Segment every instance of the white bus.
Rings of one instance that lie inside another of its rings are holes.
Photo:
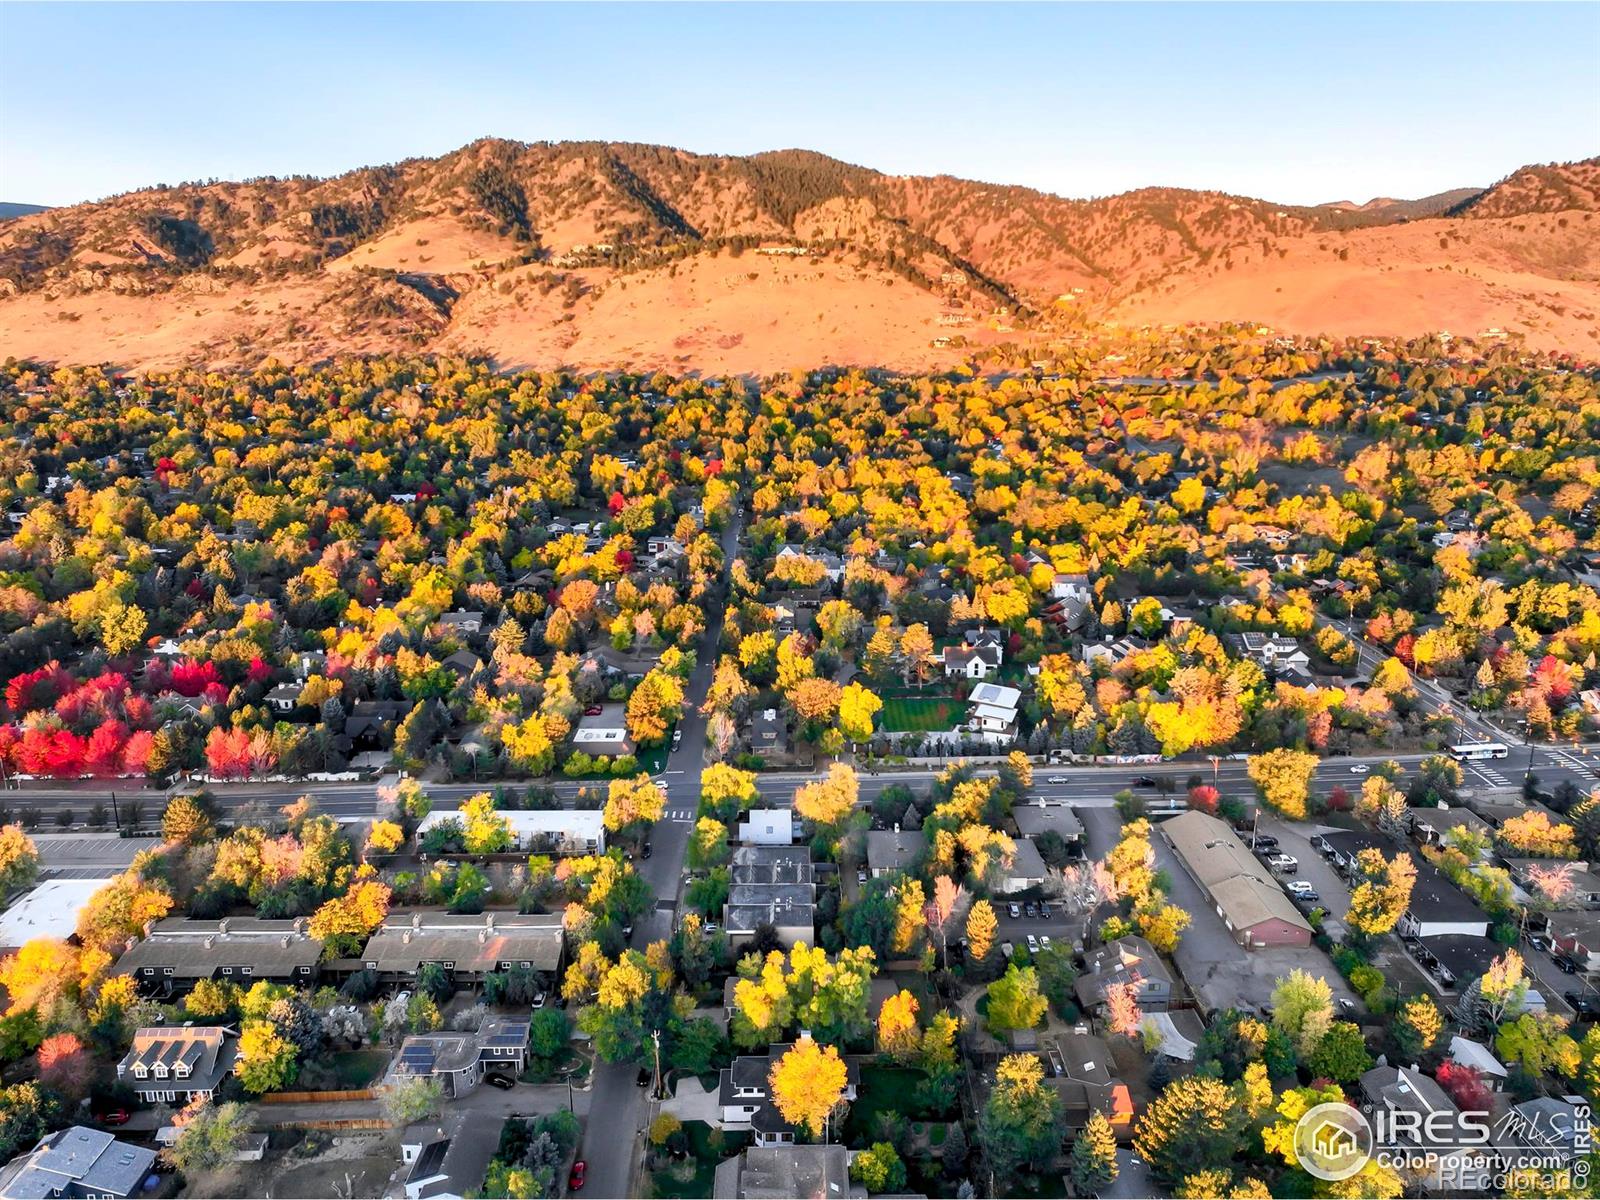
[[[1482,742],[1452,745],[1448,747],[1449,755],[1459,762],[1468,762],[1507,758],[1510,750],[1505,744],[1494,742]]]

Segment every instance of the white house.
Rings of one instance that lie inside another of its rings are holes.
[[[975,680],[984,679],[999,669],[1002,657],[998,648],[990,646],[952,646],[944,648],[941,654],[943,670],[946,677],[959,676]]]
[[[970,731],[981,734],[993,741],[1002,741],[1017,736],[1016,724],[1021,695],[1019,689],[985,682],[975,686],[969,694],[968,701],[971,706],[966,727]]]
[[[796,837],[796,826],[792,809],[782,808],[778,809],[751,809],[738,827],[738,841],[748,845],[768,845],[787,846],[794,844]]]

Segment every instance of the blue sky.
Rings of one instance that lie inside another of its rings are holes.
[[[1155,184],[1213,188],[1292,203],[1426,194],[1455,186],[1488,184],[1524,163],[1578,158],[1600,153],[1600,4],[889,5],[29,4],[0,2],[0,39],[11,48],[0,76],[0,200],[61,204],[182,179],[337,171],[452,149],[484,134],[526,140],[600,139],[666,143],[701,152],[740,153],[799,145],[892,173],[948,173],[1086,197]]]

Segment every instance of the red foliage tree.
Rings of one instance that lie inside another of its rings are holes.
[[[1188,795],[1188,802],[1191,808],[1210,814],[1215,815],[1220,798],[1220,791],[1211,785],[1201,785],[1190,789]]]
[[[254,656],[251,661],[247,670],[247,679],[252,683],[262,683],[269,679],[273,672],[272,667],[259,656]]]
[[[119,774],[122,769],[122,752],[128,737],[128,728],[121,722],[114,719],[107,719],[97,726],[88,739],[84,749],[84,765],[93,775],[105,777]]]
[[[1464,1111],[1486,1112],[1490,1110],[1492,1103],[1491,1092],[1478,1069],[1447,1059],[1439,1068],[1436,1074],[1437,1081],[1458,1107]]]
[[[209,733],[205,749],[205,756],[211,774],[220,778],[244,778],[251,773],[252,763],[251,744],[249,734],[243,729],[214,727]]]
[[[93,1071],[93,1065],[83,1044],[77,1036],[71,1033],[58,1033],[47,1038],[40,1044],[37,1054],[41,1081],[54,1090],[70,1097],[79,1097],[87,1092]]]
[[[173,665],[170,678],[170,688],[183,696],[192,698],[200,696],[210,685],[220,683],[220,677],[215,663],[209,661],[201,665],[189,660]]]
[[[132,775],[144,775],[148,773],[149,763],[154,746],[155,734],[147,730],[138,730],[129,736],[121,751],[121,769],[123,774]]]

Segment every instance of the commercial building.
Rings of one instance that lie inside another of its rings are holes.
[[[1226,822],[1193,809],[1163,822],[1161,830],[1185,870],[1196,880],[1238,943],[1248,949],[1262,947],[1302,947],[1310,945],[1312,928],[1287,897],[1269,870],[1256,858]]]

